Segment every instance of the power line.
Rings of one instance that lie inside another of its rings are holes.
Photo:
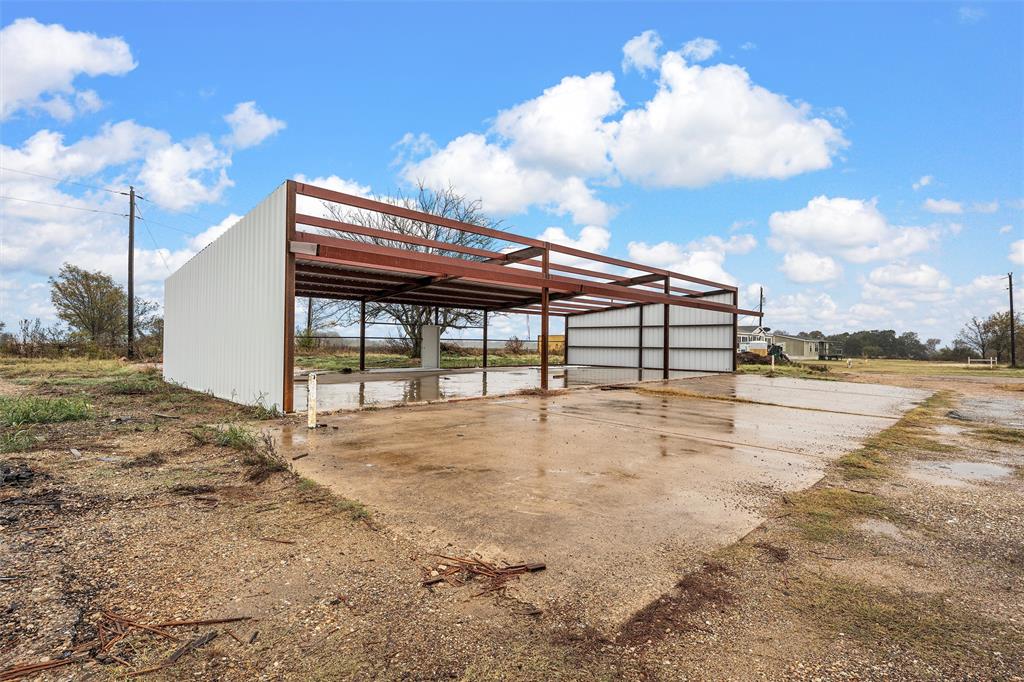
[[[142,217],[140,213],[139,219],[157,226],[163,227],[169,229],[191,236],[193,236],[191,232],[163,223]]]
[[[75,185],[79,186],[108,192],[121,195],[128,196],[128,192],[118,190],[105,187],[88,184],[55,177],[47,175],[0,166],[0,170],[18,173],[31,176],[52,180],[59,183]]]
[[[20,201],[30,203],[76,210],[96,213],[113,215],[121,217],[128,217],[128,214],[124,214],[100,209],[79,207],[70,205],[51,202],[47,202],[22,198],[4,195],[0,195],[0,199]]]
[[[151,230],[146,223],[146,219],[142,215],[136,204],[135,210],[139,213],[138,217],[142,220],[145,228],[154,246],[156,251],[160,256],[169,274],[171,272],[169,265]]]

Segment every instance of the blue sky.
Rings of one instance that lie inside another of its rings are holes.
[[[123,196],[19,173],[23,171],[114,189],[133,183],[153,202],[139,204],[149,227],[137,234],[139,292],[159,301],[165,275],[285,179],[300,175],[350,190],[388,193],[417,179],[454,183],[516,231],[737,283],[752,306],[758,286],[766,289],[766,324],[787,330],[893,328],[951,340],[964,319],[1005,306],[1005,272],[1024,264],[1024,14],[1021,3],[796,4],[294,3],[6,3],[3,10],[3,140],[0,176],[5,196],[123,213]],[[3,222],[0,318],[12,328],[23,316],[54,320],[44,281],[66,260],[124,277],[124,218],[6,199],[0,201]],[[507,332],[522,332],[521,320],[502,322]]]

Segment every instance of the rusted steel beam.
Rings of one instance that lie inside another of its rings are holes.
[[[403,292],[384,299],[383,302],[432,305],[436,303],[450,303],[449,307],[460,307],[470,309],[478,309],[489,308],[503,305],[502,301],[483,297],[450,295],[421,290],[411,292]],[[348,296],[356,296],[369,302],[375,301],[367,295],[373,291],[362,289],[301,281],[295,286],[305,292],[339,293]]]
[[[296,183],[298,193],[307,196],[376,212],[461,231],[525,245],[543,248],[556,252],[643,272],[656,274],[713,287],[735,290],[732,286],[684,274],[653,267],[557,244],[547,244],[543,241],[489,228],[453,220],[391,204],[301,183]]]
[[[687,307],[731,313],[735,308],[728,304],[706,301],[697,298],[667,295],[625,287],[562,276],[549,275],[547,279],[522,269],[508,268],[493,264],[417,252],[342,239],[308,235],[333,244],[329,246],[324,243],[319,244],[318,256],[302,256],[306,260],[344,264],[410,273],[418,273],[439,278],[460,277],[476,281],[535,289],[545,288],[575,295],[585,294],[615,298],[637,302],[666,303]]]
[[[542,288],[541,299],[541,342],[542,346],[540,350],[541,370],[541,389],[546,391],[548,387],[549,359],[549,308],[550,304],[549,297],[549,288],[546,286]],[[542,256],[543,267],[542,272],[546,280],[550,275],[549,269],[550,253],[549,249],[545,249]]]
[[[663,308],[663,379],[669,379],[670,353],[670,306],[666,303]],[[665,291],[668,292],[671,283],[667,277],[664,282]]]

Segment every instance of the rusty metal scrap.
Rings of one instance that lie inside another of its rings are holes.
[[[502,590],[510,580],[516,580],[523,574],[544,570],[547,565],[538,562],[500,565],[482,560],[476,557],[457,557],[435,554],[433,556],[443,560],[436,567],[420,566],[423,573],[421,585],[426,586],[438,584],[443,582],[453,586],[464,585],[478,577],[486,579],[486,586],[474,596],[478,596]]]

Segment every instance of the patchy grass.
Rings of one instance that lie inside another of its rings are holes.
[[[35,437],[27,430],[15,430],[17,431],[7,432],[0,434],[0,453],[9,453],[26,451],[32,448],[37,442]]]
[[[945,362],[917,360],[861,359],[854,359],[852,367],[847,369],[846,361],[822,361],[818,363],[828,367],[830,371],[838,373],[877,374],[898,374],[912,376],[950,376],[1011,377],[1024,378],[1024,369],[1020,368],[1014,369],[1007,366],[1001,366],[991,369],[972,366],[969,370],[965,362]]]
[[[114,377],[153,373],[155,369],[151,366],[126,364],[117,360],[96,360],[77,358],[49,359],[39,358],[0,357],[0,377],[11,379],[22,378],[50,379],[57,378],[84,378],[107,379]]]
[[[877,646],[896,646],[932,657],[943,657],[959,655],[975,656],[991,650],[992,636],[997,633],[1012,640],[1020,638],[1007,631],[1006,625],[973,613],[963,613],[956,609],[941,595],[925,595],[895,591],[865,584],[826,574],[807,574],[795,585],[796,597],[803,602],[798,609],[832,630]]]
[[[335,503],[335,509],[342,513],[346,514],[354,521],[368,521],[371,515],[367,507],[360,502],[344,498],[340,498]]]
[[[229,447],[244,452],[248,452],[258,449],[258,440],[254,433],[241,425],[228,423],[218,426],[210,426],[206,425],[193,428],[189,433],[198,442],[202,444],[213,444],[224,447]]]
[[[0,396],[0,425],[16,427],[23,424],[55,423],[88,419],[92,416],[92,410],[85,398],[78,397],[60,398],[46,398],[35,396],[24,396],[10,397]]]
[[[275,405],[267,406],[262,398],[257,403],[249,408],[253,418],[257,420],[267,420],[276,419],[284,416],[282,412]]]
[[[290,466],[279,452],[273,439],[269,434],[263,433],[259,438],[255,447],[247,451],[243,458],[243,463],[250,468],[247,476],[250,480],[258,483],[264,481],[274,473],[290,471]]]
[[[969,435],[985,440],[995,441],[1003,443],[1016,444],[1024,444],[1024,430],[1002,427],[988,427],[971,431]]]
[[[859,517],[893,518],[894,514],[890,506],[879,497],[871,493],[854,491],[846,488],[832,487],[820,487],[806,490],[784,498],[794,522],[806,538],[818,542],[827,542],[844,535],[851,521]]]
[[[746,364],[737,366],[737,373],[744,374],[756,374],[771,377],[785,377],[824,380],[839,380],[838,376],[830,376],[827,369],[822,371],[798,363],[789,365],[777,364],[774,369],[769,365],[760,365]]]
[[[891,464],[894,455],[918,452],[952,452],[958,448],[931,439],[923,435],[929,428],[943,419],[942,414],[953,406],[952,394],[946,390],[934,394],[917,407],[909,411],[892,426],[866,440],[862,447],[839,458],[836,463],[845,479],[877,479],[893,475]]]
[[[105,383],[105,388],[109,393],[119,395],[144,395],[156,393],[165,389],[167,385],[161,380],[151,376],[142,375],[140,376],[133,376],[119,377]]]

